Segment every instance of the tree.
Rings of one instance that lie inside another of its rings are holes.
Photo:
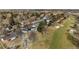
[[[38,28],[37,29],[38,32],[43,32],[44,28],[45,28],[46,22],[45,21],[41,21],[39,24]]]

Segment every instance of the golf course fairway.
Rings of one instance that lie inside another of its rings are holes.
[[[75,21],[75,17],[74,16],[70,16],[65,20],[64,20],[63,24],[64,26],[57,29],[53,32],[53,34],[50,46],[49,48],[54,48],[55,49],[60,48],[58,49],[65,48],[77,48],[72,44],[73,43],[69,41],[67,37],[67,31],[70,27],[71,25],[72,27]]]

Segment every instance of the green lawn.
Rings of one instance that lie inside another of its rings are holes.
[[[52,40],[50,46],[50,48],[75,48],[75,47],[67,38],[67,30],[71,27],[69,26],[73,26],[73,24],[75,21],[75,17],[71,16],[69,17],[65,20],[63,24],[64,24],[64,27],[62,27],[54,31],[53,34]]]

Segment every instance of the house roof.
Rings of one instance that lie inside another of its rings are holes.
[[[4,40],[8,39],[12,39],[16,37],[16,34],[13,32],[7,35],[0,35],[0,39],[4,39]]]

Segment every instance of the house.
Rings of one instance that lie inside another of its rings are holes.
[[[12,33],[8,33],[7,35],[2,36],[1,40],[3,41],[6,40],[12,40],[16,39],[16,34],[14,32],[10,32]]]
[[[49,24],[50,20],[46,19],[48,20],[46,20],[47,24]]]
[[[32,31],[37,31],[37,26],[34,24],[33,23],[31,30]]]
[[[23,33],[27,33],[28,29],[26,28],[21,28],[21,30]]]

